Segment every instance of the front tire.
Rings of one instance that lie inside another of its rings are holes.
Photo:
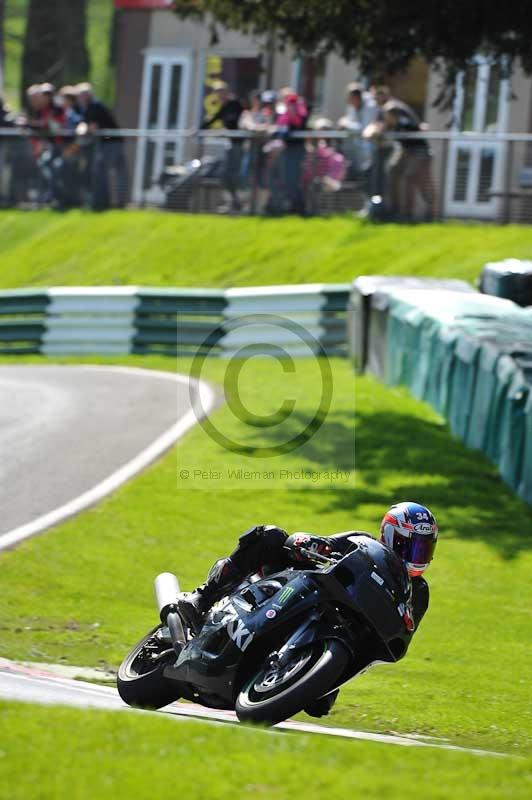
[[[156,634],[163,626],[158,625],[137,643],[120,665],[117,677],[117,688],[120,696],[124,702],[131,706],[149,709],[159,709],[178,699],[180,695],[178,684],[174,681],[165,677],[163,673],[166,666],[171,663],[175,662],[176,656],[174,649],[168,643],[161,640]]]
[[[235,710],[240,721],[266,725],[274,725],[292,716],[302,710],[311,701],[327,693],[341,676],[349,660],[349,652],[343,643],[335,639],[316,642],[306,648],[297,649],[289,663],[280,669],[269,664],[265,666],[245,684],[236,701]]]

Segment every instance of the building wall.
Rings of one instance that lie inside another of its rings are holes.
[[[511,78],[511,90],[512,96],[510,104],[507,131],[511,133],[527,133],[532,132],[532,78],[524,73],[523,69],[518,64]],[[430,70],[428,76],[428,86],[425,110],[425,118],[431,129],[444,131],[448,129],[452,120],[452,108],[443,109],[434,107],[434,103],[441,89],[442,77],[434,70]]]
[[[360,79],[360,76],[357,65],[352,63],[347,63],[337,55],[333,53],[328,57],[325,78],[325,87],[324,96],[326,99],[325,106],[323,110],[326,116],[336,124],[339,118],[345,114],[346,106],[346,93],[345,91],[347,84]]]
[[[508,129],[509,132],[518,133],[527,133],[532,131],[532,121],[531,117],[532,109],[531,98],[532,100],[532,78],[526,75],[519,65],[513,75],[511,81],[511,89],[513,96],[510,106],[510,111]]]
[[[122,10],[117,12],[116,25],[116,59],[115,74],[117,90],[115,108],[118,121],[122,127],[134,128],[138,125],[143,66],[143,51],[149,40],[151,12],[138,10]]]
[[[265,42],[218,26],[219,43],[211,46],[209,26],[190,21],[184,21],[168,11],[161,10],[151,12],[151,22],[147,47],[168,47],[189,48],[193,59],[193,73],[194,77],[190,97],[199,98],[203,76],[206,53],[229,56],[259,56],[262,52],[266,67]],[[325,79],[324,104],[319,111],[335,121],[345,112],[345,85],[358,77],[356,65],[346,63],[340,57],[333,54],[327,60]],[[263,76],[263,85],[257,88],[272,88],[277,90],[292,83],[294,71],[294,53],[289,47],[283,51],[276,49],[273,55],[272,86],[266,87],[266,75]],[[197,104],[191,103],[189,123],[191,127],[197,124]]]

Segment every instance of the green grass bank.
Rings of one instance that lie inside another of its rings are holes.
[[[508,257],[532,258],[532,245],[528,227],[456,223],[421,225],[376,225],[348,216],[306,220],[297,218],[274,219],[221,217],[127,210],[99,214],[77,211],[60,214],[49,211],[0,211],[0,288],[67,285],[136,284],[160,286],[191,286],[220,288],[234,286],[315,282],[345,282],[360,274],[395,274],[476,280],[484,263]]]
[[[439,736],[467,746],[518,753],[528,752],[531,728],[527,673],[529,665],[532,510],[515,498],[480,454],[468,451],[449,434],[438,415],[400,389],[386,389],[368,376],[357,380],[354,394],[352,370],[344,360],[331,361],[334,387],[331,406],[321,440],[318,433],[306,446],[259,468],[276,474],[252,481],[230,479],[228,469],[258,465],[252,456],[227,451],[197,426],[165,458],[103,502],[60,527],[0,555],[2,579],[0,656],[27,660],[116,666],[127,650],[156,620],[151,581],[158,572],[169,569],[178,574],[185,589],[201,581],[212,561],[233,548],[237,536],[253,523],[275,522],[290,531],[303,530],[327,534],[356,527],[376,533],[382,513],[393,500],[416,499],[432,508],[441,524],[441,538],[428,577],[431,588],[431,606],[406,658],[396,665],[378,667],[345,687],[328,723],[357,728]],[[212,418],[219,428],[253,451],[265,444],[275,444],[313,412],[317,379],[313,360],[297,361],[298,415],[286,427],[250,429],[234,416],[231,406],[233,388],[228,384],[228,402]],[[275,413],[286,390],[286,376],[267,359],[253,359],[242,369],[240,398],[257,414]],[[341,469],[349,473],[348,482],[314,483],[277,475],[279,467],[291,472]],[[227,362],[214,359],[206,362],[204,377],[223,385]],[[128,358],[127,363],[146,367],[175,369],[172,359]],[[199,465],[206,474],[195,481],[179,477],[182,469],[192,472]],[[356,470],[353,476],[353,402],[356,398]],[[181,359],[176,366],[185,373],[191,365]]]
[[[156,787],[171,787],[174,794],[194,800],[232,800],[236,797],[282,800],[299,796],[303,790],[307,800],[320,800],[351,796],[371,798],[402,798],[422,796],[437,800],[479,800],[524,799],[530,796],[530,775],[527,761],[479,757],[463,753],[328,739],[320,736],[283,734],[223,727],[152,716],[29,706],[0,703],[0,722],[3,732],[0,753],[0,797],[13,800],[69,798],[73,800],[115,800],[132,796],[138,800],[152,800]],[[28,741],[37,743],[28,758]]]

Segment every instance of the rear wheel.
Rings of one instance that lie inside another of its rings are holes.
[[[272,663],[265,664],[261,670],[247,682],[238,696],[235,708],[239,720],[243,721],[269,725],[273,725],[296,714],[312,701],[331,690],[347,666],[349,655],[347,648],[338,640],[321,641],[295,651],[291,659],[280,667]]]
[[[161,635],[162,626],[158,625],[137,644],[126,657],[120,666],[117,677],[117,688],[121,698],[130,706],[154,709],[162,708],[180,697],[178,684],[174,681],[165,677],[163,673],[165,667],[175,661],[176,653],[171,643]]]

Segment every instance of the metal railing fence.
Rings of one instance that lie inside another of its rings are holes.
[[[532,223],[532,134],[429,132],[365,138],[343,131],[304,131],[287,136],[279,132],[255,135],[245,131],[149,130],[126,129],[79,136],[72,131],[56,131],[48,136],[17,128],[0,128],[0,207],[36,208],[46,206],[61,209],[80,207],[102,210],[114,207],[156,207],[172,211],[270,215],[299,214],[308,216],[352,212],[380,221],[408,222],[449,218]]]

